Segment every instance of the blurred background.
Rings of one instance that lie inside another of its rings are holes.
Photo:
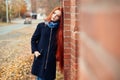
[[[35,80],[35,76],[31,75],[31,67],[33,59],[33,54],[31,54],[31,47],[30,45],[31,37],[38,23],[39,23],[45,20],[44,19],[50,12],[54,7],[59,6],[60,6],[60,0],[0,0],[0,80]],[[57,72],[57,79],[59,80],[63,80],[63,76],[58,70]]]
[[[18,18],[25,18],[27,15],[27,17],[30,16],[34,19],[42,19],[47,15],[48,15],[51,10],[52,8],[53,10],[53,7],[61,5],[59,4],[60,2],[60,0],[0,0],[0,22],[11,22],[11,20]]]

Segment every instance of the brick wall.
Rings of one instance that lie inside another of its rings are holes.
[[[70,75],[71,71],[70,73],[71,61],[70,63],[71,58],[70,53],[71,55],[71,33],[70,28],[71,30],[70,25],[71,24],[70,21],[71,20],[70,17],[71,19],[70,12],[70,1],[68,0],[63,0],[64,12],[64,80],[70,80],[70,77],[71,73]]]
[[[64,70],[64,80],[120,80],[120,76],[119,78],[120,72],[120,46],[120,5],[120,1],[118,0],[63,0],[64,14],[64,44],[65,48],[64,52],[64,61],[65,65]]]
[[[120,76],[119,78],[120,72],[120,51],[120,30],[120,8],[120,1],[113,0],[109,1],[107,0],[81,0],[80,14],[80,18],[81,26],[80,24],[81,29],[80,36],[81,42],[80,46],[81,48],[80,52],[81,56],[79,60],[80,62],[80,80],[120,80]]]
[[[65,48],[64,52],[65,50],[64,57],[65,55],[64,60],[65,65],[64,70],[64,80],[77,80],[78,66],[78,59],[80,51],[80,47],[78,46],[80,46],[79,39],[80,41],[79,37],[80,33],[79,26],[79,20],[78,15],[79,17],[78,6],[77,7],[78,0],[76,3],[76,0],[63,0],[64,10],[64,48]]]

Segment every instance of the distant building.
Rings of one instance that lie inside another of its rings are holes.
[[[33,13],[37,13],[37,19],[42,19],[40,18],[44,16],[44,18],[46,14],[47,16],[50,12],[52,8],[53,9],[55,6],[59,6],[60,2],[60,0],[31,0],[31,8]]]
[[[41,9],[43,9],[47,7],[47,0],[31,0],[31,4],[32,12],[33,12],[37,13],[39,9],[43,8]]]
[[[31,8],[32,12],[36,12],[37,10],[36,4],[36,0],[31,0]]]
[[[31,10],[33,14],[37,14],[37,17],[35,18],[39,19],[43,19],[46,15],[45,16],[46,12],[46,11],[45,7],[46,9],[47,0],[31,0]]]

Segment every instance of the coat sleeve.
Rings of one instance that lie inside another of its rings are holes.
[[[38,43],[39,38],[40,40],[41,30],[41,24],[42,23],[38,24],[36,29],[32,36],[31,41],[31,52],[34,53],[34,51],[38,51],[37,45]]]

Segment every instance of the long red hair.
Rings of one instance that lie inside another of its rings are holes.
[[[54,8],[45,20],[46,21],[50,22],[51,21],[51,17],[54,11],[59,10],[61,11],[60,22],[57,33],[56,37],[57,39],[57,45],[56,58],[58,62],[59,60],[59,66],[61,71],[63,71],[64,61],[63,60],[64,58],[63,51],[64,53],[63,49],[64,51],[63,42],[63,8],[59,7],[55,7],[57,8]]]

